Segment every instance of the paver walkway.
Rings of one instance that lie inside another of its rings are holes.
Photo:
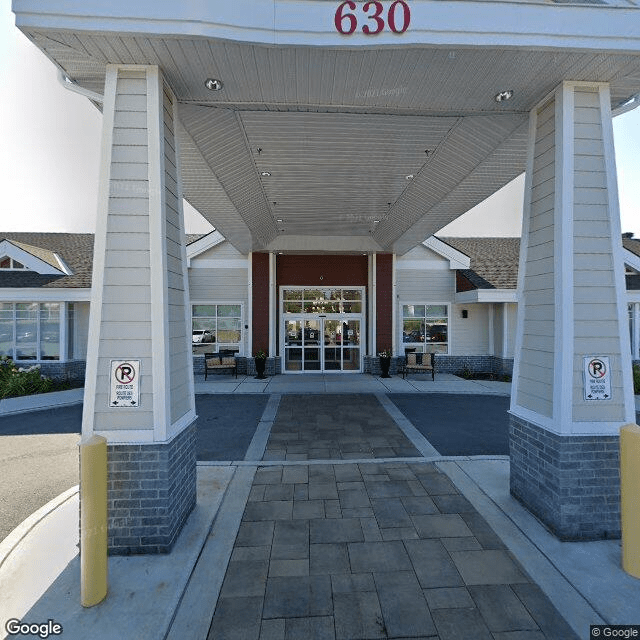
[[[445,475],[430,462],[405,461],[401,456],[420,456],[373,396],[354,396],[339,403],[326,396],[306,396],[302,407],[298,396],[283,397],[264,456],[299,461],[288,464],[267,463],[257,468],[210,628],[208,639],[302,639],[437,638],[441,640],[573,640],[575,634],[539,588],[534,584],[480,515]],[[311,457],[328,453],[335,459],[316,463]],[[384,453],[385,461],[374,461],[375,452]],[[357,454],[358,461],[343,460]]]
[[[282,397],[263,460],[328,460],[409,457],[421,455],[397,426],[389,414],[384,410],[375,396],[363,394],[313,395],[291,394]]]

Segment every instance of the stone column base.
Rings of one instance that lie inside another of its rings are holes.
[[[560,436],[511,414],[510,421],[510,493],[536,516],[561,540],[591,540],[621,537],[620,511],[619,436]]]
[[[186,520],[196,503],[196,430],[194,422],[167,444],[118,445],[108,445],[108,549],[110,555],[152,554],[170,552]]]

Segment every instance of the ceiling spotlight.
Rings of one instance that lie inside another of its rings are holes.
[[[406,178],[404,179],[408,180],[412,180],[414,178],[414,174],[410,174],[404,177]]]
[[[204,84],[207,89],[211,91],[219,91],[223,88],[223,84],[221,80],[211,78],[207,78]]]
[[[512,98],[513,96],[513,90],[503,90],[505,91],[501,91],[497,94],[496,94],[494,98],[496,102],[501,102],[506,101]]]
[[[278,224],[279,223],[282,223],[283,221],[284,220],[280,218],[276,220]]]
[[[268,171],[262,171],[260,175],[263,177],[270,177],[272,174]]]

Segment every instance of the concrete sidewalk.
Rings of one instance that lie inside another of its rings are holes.
[[[588,637],[589,624],[640,624],[640,582],[620,569],[620,541],[560,543],[509,494],[507,457],[441,457],[383,393],[376,395],[381,407],[366,398],[331,395],[317,396],[318,406],[296,415],[301,403],[286,395],[271,394],[244,460],[198,464],[198,502],[171,555],[109,558],[109,594],[105,603],[88,610],[80,606],[77,490],[71,490],[32,515],[0,545],[0,628],[4,634],[6,618],[36,623],[51,619],[63,626],[63,639],[195,639],[233,637],[398,637],[415,630],[425,637],[507,639]],[[349,408],[358,400],[361,411],[375,412],[375,434],[368,429],[368,421],[355,422]],[[404,602],[393,594],[402,592],[414,605],[403,615]],[[430,583],[422,565],[441,577]],[[322,449],[329,449],[329,459],[302,459],[320,455]],[[353,428],[337,429],[347,420]]]

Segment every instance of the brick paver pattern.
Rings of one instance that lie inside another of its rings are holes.
[[[358,462],[263,466],[257,469],[211,624],[208,640],[435,638],[442,640],[571,640],[577,637],[538,586],[529,578],[487,523],[445,475],[429,462],[406,462],[399,459],[391,462],[363,461]],[[374,397],[357,396],[359,403],[340,402],[333,407],[306,395],[300,412],[291,410],[290,397],[284,396],[265,455],[311,455],[320,449],[349,456],[360,446],[360,454],[377,449],[395,448],[397,457],[412,448],[396,425],[382,425],[387,415]],[[289,449],[292,442],[305,443],[306,450]],[[349,427],[354,413],[359,413],[353,430]],[[379,433],[392,427],[396,433]]]

